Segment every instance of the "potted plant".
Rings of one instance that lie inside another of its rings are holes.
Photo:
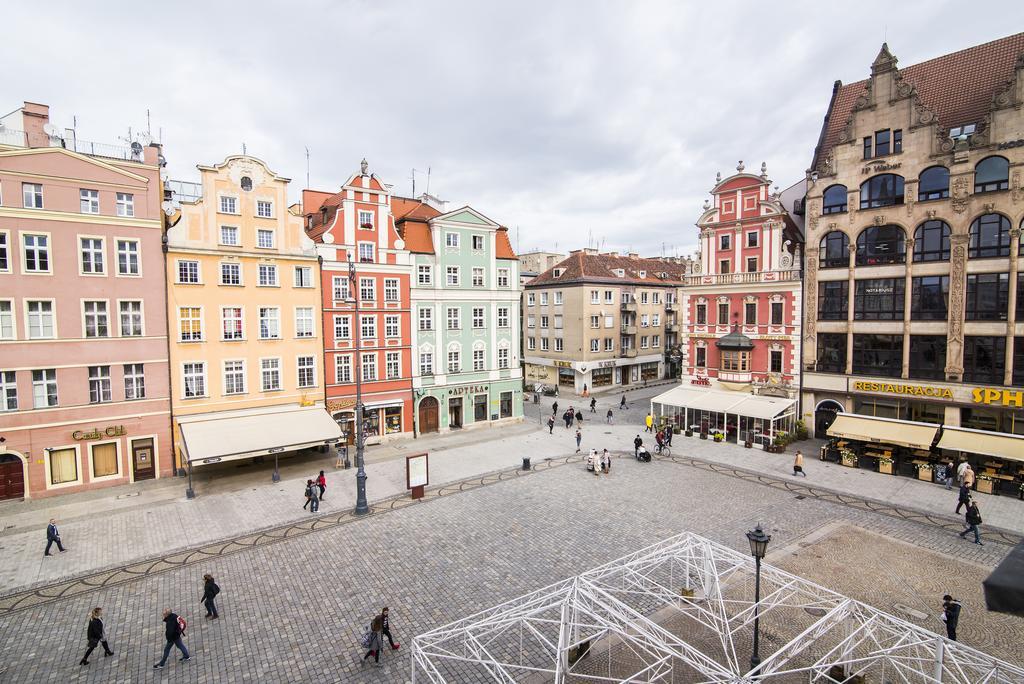
[[[980,474],[977,476],[976,487],[977,491],[991,494],[994,493],[994,479],[984,474]]]
[[[703,430],[700,433],[700,439],[705,440],[709,437],[707,431]]]
[[[374,228],[372,222],[365,222],[361,224],[361,228],[366,229],[370,229]]]
[[[784,453],[786,445],[789,443],[789,438],[786,432],[779,432],[775,437],[773,441],[775,449],[774,448],[774,453]]]
[[[713,438],[715,442],[722,442],[723,440],[723,434],[720,432],[715,431]]]
[[[879,458],[878,461],[878,472],[888,474],[893,474],[893,466],[894,464],[893,459],[887,458]]]
[[[752,441],[749,436],[744,440],[744,447],[748,449],[752,448]]]
[[[692,437],[693,435],[693,430],[688,427],[685,431],[685,436],[688,437]]]
[[[796,421],[795,428],[796,441],[802,441],[808,439],[809,435],[808,429],[804,421],[802,419]]]
[[[848,448],[843,448],[840,450],[841,462],[843,466],[853,468],[857,467],[858,460],[855,452]]]
[[[932,482],[932,472],[933,468],[931,463],[923,463],[921,464],[917,464],[917,479],[928,482]]]

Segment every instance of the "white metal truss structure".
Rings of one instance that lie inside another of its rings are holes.
[[[537,683],[660,682],[873,682],[885,684],[1024,684],[1024,670],[767,564],[761,567],[761,601],[754,603],[754,558],[694,534],[685,533],[579,575],[416,637],[411,648],[412,681],[436,684],[459,682]],[[755,617],[759,619],[762,663],[752,670],[750,659]]]

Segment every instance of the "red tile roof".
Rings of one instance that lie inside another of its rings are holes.
[[[496,235],[496,259],[503,259],[517,260],[518,258],[511,245],[507,228],[503,226],[498,228]]]
[[[940,127],[947,128],[972,123],[980,124],[990,110],[992,99],[1014,76],[1016,60],[1024,51],[1024,32],[1022,32],[899,69],[905,82],[915,87],[922,103],[936,114]],[[836,144],[859,96],[866,93],[867,79],[840,86],[835,93],[824,123],[820,142],[812,162],[812,168],[816,168],[818,164]]]
[[[635,285],[680,285],[684,276],[688,274],[688,260],[680,263],[666,259],[589,253],[579,250],[572,253],[565,259],[528,282],[526,287],[545,286],[556,284],[609,283]],[[620,277],[615,274],[616,269],[624,270],[624,277]],[[557,269],[561,269],[561,275],[556,277],[553,272]],[[644,276],[640,277],[640,271],[645,271]]]
[[[391,200],[391,208],[397,231],[405,242],[405,248],[412,252],[430,254],[434,253],[432,238],[428,220],[441,214],[437,209],[419,200],[397,196],[393,196]]]

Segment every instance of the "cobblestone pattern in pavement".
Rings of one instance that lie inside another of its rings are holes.
[[[356,641],[367,621],[385,604],[390,606],[395,634],[399,641],[595,566],[687,529],[742,550],[748,545],[743,533],[757,520],[768,524],[776,550],[793,543],[821,526],[841,521],[971,563],[992,567],[1006,554],[1007,546],[991,544],[979,548],[937,527],[815,498],[797,499],[792,493],[715,472],[663,462],[640,464],[628,458],[617,461],[611,476],[593,477],[577,463],[467,491],[460,496],[437,496],[429,506],[411,504],[394,511],[163,572],[127,583],[69,596],[0,617],[0,649],[8,669],[5,681],[62,682],[161,681],[171,677],[188,682],[325,680],[339,682],[407,682],[410,662],[406,650],[384,653],[383,669],[364,668]],[[186,640],[195,657],[191,663],[172,662],[163,673],[151,670],[162,645],[161,608],[173,607],[191,620]],[[88,609],[103,605],[115,656],[80,668]],[[222,587],[220,621],[203,622],[199,602],[203,572],[213,573]],[[837,591],[844,591],[844,573],[836,571]],[[922,562],[920,575],[933,571]]]

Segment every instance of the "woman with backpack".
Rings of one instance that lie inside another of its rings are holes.
[[[103,645],[104,651],[104,656],[107,657],[114,655],[108,644],[103,623],[101,617],[102,609],[96,606],[90,613],[90,618],[87,629],[88,648],[80,662],[80,665],[84,666],[89,664],[88,658],[99,643]]]
[[[201,598],[201,603],[203,603],[207,611],[206,618],[211,619],[217,619],[219,616],[214,600],[221,590],[215,582],[213,576],[209,574],[204,574],[204,592]]]
[[[383,618],[379,613],[372,621],[368,631],[364,634],[363,641],[363,646],[368,649],[362,660],[365,662],[372,654],[375,664],[380,668],[380,652],[382,645],[382,639],[381,635],[383,628]]]

